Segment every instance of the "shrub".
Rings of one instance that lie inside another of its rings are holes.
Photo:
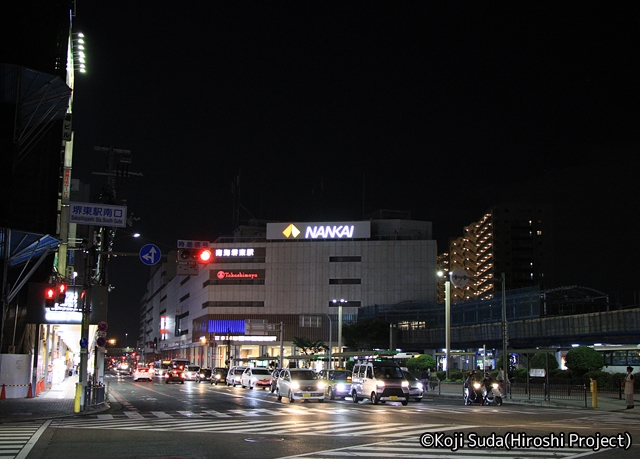
[[[604,365],[604,360],[602,355],[592,348],[585,346],[579,346],[581,347],[574,348],[568,351],[566,355],[566,366],[571,370],[578,375],[583,375],[587,372],[601,370]]]
[[[547,365],[550,372],[559,368],[558,362],[554,354],[550,353],[536,353],[531,357],[530,364],[530,368],[543,369],[547,369]]]
[[[423,354],[417,357],[414,357],[408,360],[407,361],[406,366],[408,370],[416,375],[420,375],[421,372],[425,370],[435,368],[436,362],[434,358],[430,355]]]

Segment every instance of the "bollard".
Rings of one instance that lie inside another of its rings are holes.
[[[82,383],[76,383],[76,391],[74,401],[74,413],[79,413],[81,410],[81,405],[82,387]]]
[[[590,388],[592,395],[592,407],[597,409],[598,405],[597,384],[597,380],[590,378]]]
[[[2,386],[0,394],[0,399],[6,399],[6,397],[5,384],[2,384]]]

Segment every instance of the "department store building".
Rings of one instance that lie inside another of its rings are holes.
[[[301,352],[291,343],[295,336],[324,341],[335,354],[345,349],[338,344],[342,326],[356,319],[359,307],[407,302],[435,302],[437,245],[432,238],[432,223],[405,219],[376,219],[365,221],[343,222],[298,222],[268,223],[259,235],[233,237],[234,242],[178,241],[178,256],[183,249],[208,246],[215,255],[209,264],[183,261],[171,251],[167,261],[151,276],[141,307],[141,322],[138,346],[146,362],[181,357],[205,367],[247,364],[264,366],[277,364],[282,353],[284,364]]]

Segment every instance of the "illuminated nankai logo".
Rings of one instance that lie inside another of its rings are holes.
[[[354,225],[339,225],[337,226],[307,226],[306,229],[305,238],[310,239],[314,239],[321,238],[319,239],[342,238],[352,238],[354,233]]]
[[[301,232],[295,225],[291,224],[282,232],[286,238],[290,238],[291,237],[296,238]]]

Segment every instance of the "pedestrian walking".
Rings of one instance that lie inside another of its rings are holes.
[[[423,385],[423,389],[426,393],[427,389],[428,391],[429,375],[426,369],[424,369],[421,374],[421,381]]]
[[[630,365],[627,368],[627,374],[624,380],[624,390],[627,407],[626,409],[634,409],[634,382],[633,369]]]

